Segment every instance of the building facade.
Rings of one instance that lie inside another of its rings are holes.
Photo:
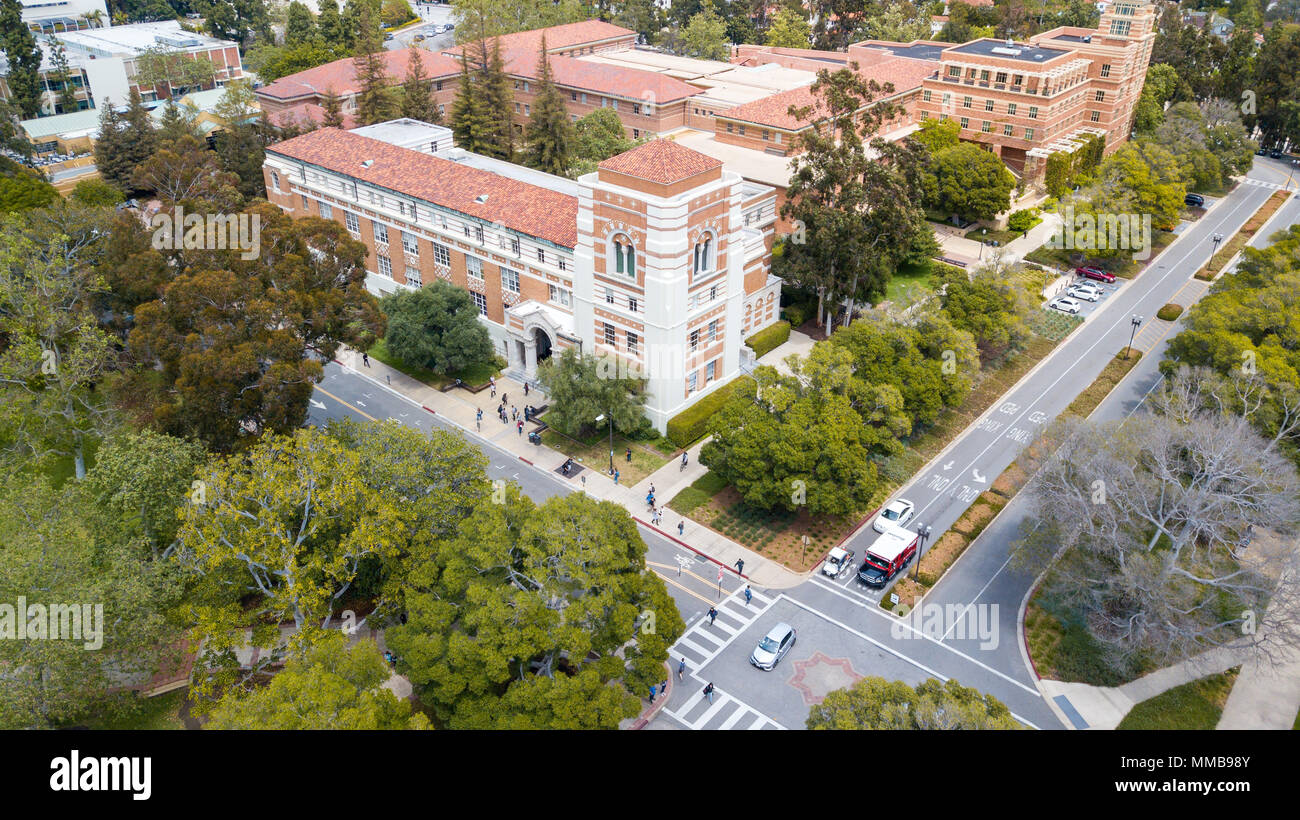
[[[612,158],[575,182],[453,148],[447,128],[408,119],[351,130],[323,129],[268,147],[264,170],[269,199],[289,213],[334,219],[367,247],[367,286],[377,294],[418,287],[440,278],[470,292],[496,348],[514,375],[533,379],[539,362],[567,347],[607,358],[608,366],[649,379],[646,413],[660,432],[670,418],[738,373],[745,358],[744,339],[778,319],[780,281],[769,272],[775,221],[775,192],[723,169],[721,162],[666,140],[655,140]]]

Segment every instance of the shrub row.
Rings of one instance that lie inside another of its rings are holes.
[[[791,322],[785,321],[779,321],[748,338],[745,343],[754,350],[756,357],[761,357],[788,341],[791,331]]]
[[[677,446],[684,449],[707,434],[709,421],[712,415],[721,409],[730,398],[736,387],[749,378],[742,376],[720,387],[668,421],[666,426],[668,438]]]

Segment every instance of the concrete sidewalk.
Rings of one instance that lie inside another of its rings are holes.
[[[960,229],[950,225],[930,224],[941,247],[943,256],[965,262],[972,267],[990,259],[994,253],[1002,252],[1008,261],[1016,261],[1022,259],[1029,253],[1045,244],[1061,224],[1061,217],[1054,213],[1040,214],[1042,221],[1025,235],[997,248],[985,246],[978,240],[965,238],[965,234],[969,229]]]
[[[806,577],[769,560],[713,530],[661,505],[708,471],[698,461],[701,442],[689,449],[688,467],[682,470],[679,455],[635,485],[617,484],[602,468],[587,468],[567,481],[592,497],[617,503],[627,509],[640,524],[734,572],[737,560],[743,560],[744,576],[759,588],[784,589],[797,585]],[[548,398],[531,384],[527,398],[521,382],[503,375],[496,378],[496,396],[485,390],[477,394],[461,387],[443,393],[372,358],[366,366],[360,351],[341,346],[335,358],[339,363],[378,384],[386,386],[462,429],[467,436],[486,441],[539,469],[556,472],[569,456],[549,447],[529,443],[526,435],[535,425],[526,422],[522,436],[514,420],[504,425],[495,414],[503,397],[508,397],[508,404],[520,408],[521,419],[524,404],[545,405]],[[657,502],[665,510],[661,525],[652,526],[646,495],[653,484]],[[475,418],[480,408],[484,411],[481,426]]]

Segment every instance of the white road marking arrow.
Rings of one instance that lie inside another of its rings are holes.
[[[326,405],[313,399],[309,399],[310,404],[314,407],[320,409],[326,409]]]
[[[362,407],[366,407],[365,403],[362,402],[358,400],[354,402],[357,406]]]
[[[947,464],[943,465],[942,470],[946,471],[950,470],[955,462],[950,460]]]
[[[979,483],[986,483],[986,478],[980,475],[978,469],[973,469],[972,472],[973,480]]]

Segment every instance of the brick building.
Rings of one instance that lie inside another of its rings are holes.
[[[648,416],[661,432],[668,419],[739,372],[744,339],[778,319],[780,281],[769,273],[777,192],[724,169],[721,162],[667,140],[652,141],[601,163],[597,171],[573,181],[454,149],[448,129],[407,119],[351,130],[323,129],[268,147],[264,170],[269,199],[289,213],[334,219],[367,246],[367,286],[377,294],[418,287],[438,277],[470,291],[496,347],[514,373],[529,377],[554,350],[573,347],[590,354],[611,354],[649,379]]]

